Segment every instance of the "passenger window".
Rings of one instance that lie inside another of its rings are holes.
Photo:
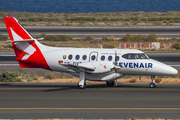
[[[91,60],[95,60],[96,58],[95,54],[94,56],[93,54],[91,57]]]
[[[74,57],[71,55],[69,55],[68,58],[70,60]]]
[[[116,61],[119,61],[119,56],[116,56]]]
[[[110,62],[112,60],[112,56],[109,56],[108,59]]]
[[[87,56],[85,55],[83,55],[82,59],[85,60],[87,59]]]
[[[105,56],[103,56],[105,55],[101,56],[101,60],[104,61],[105,60]]]
[[[76,55],[75,59],[76,57],[76,60],[79,60],[80,56],[78,55]]]

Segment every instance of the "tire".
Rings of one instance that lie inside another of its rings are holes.
[[[79,89],[85,89],[86,87],[86,82],[84,82],[84,86],[80,85],[79,86],[79,81],[77,85]]]
[[[149,86],[149,88],[155,88],[157,85],[154,83],[150,83]]]
[[[113,81],[108,81],[106,82],[107,86],[114,86],[115,82]]]

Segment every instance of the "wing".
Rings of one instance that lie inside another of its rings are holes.
[[[62,66],[67,67],[67,68],[72,70],[76,72],[82,72],[91,73],[98,74],[110,72],[119,70],[121,67],[114,64],[115,63],[105,62],[93,62],[91,63],[81,63],[77,65],[69,64],[61,64]]]
[[[91,72],[95,71],[95,69],[90,67],[83,66],[79,66],[71,64],[61,64],[62,66],[67,67],[67,68],[75,71],[76,72],[83,72],[81,71],[86,72]]]

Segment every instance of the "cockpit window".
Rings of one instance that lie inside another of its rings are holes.
[[[143,59],[148,59],[148,56],[145,54],[139,54],[140,58]]]
[[[136,53],[138,54],[134,53],[130,53],[128,54],[124,54],[122,57],[126,59],[148,59],[148,56],[147,55],[142,53],[143,54],[140,54]]]

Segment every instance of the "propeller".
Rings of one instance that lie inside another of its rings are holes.
[[[115,65],[117,65],[117,51],[115,49]]]
[[[115,50],[115,67],[117,64],[117,50]],[[115,69],[116,77],[117,78],[117,69]],[[117,87],[117,79],[116,80],[116,83],[115,83]]]

